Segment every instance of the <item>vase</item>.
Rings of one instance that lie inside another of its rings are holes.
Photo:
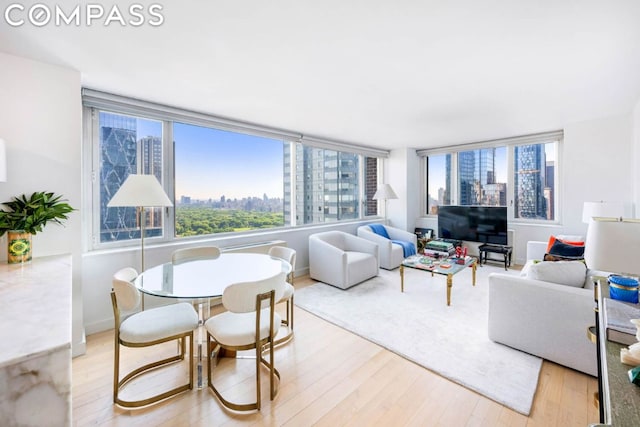
[[[22,230],[7,231],[8,251],[8,255],[7,260],[9,264],[22,263],[30,261],[32,258],[31,250],[32,244],[32,235],[29,233]]]

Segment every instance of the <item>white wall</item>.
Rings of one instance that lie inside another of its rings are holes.
[[[6,141],[8,170],[7,183],[0,183],[0,201],[8,201],[14,196],[37,191],[51,191],[62,195],[76,208],[80,207],[81,195],[80,183],[81,137],[81,123],[80,74],[72,70],[0,53],[0,137]],[[73,265],[73,353],[84,353],[84,341],[80,275],[81,271],[81,221],[79,212],[73,212],[64,227],[48,224],[44,230],[33,238],[33,256],[38,257],[60,254],[71,253]],[[0,261],[6,261],[7,251],[3,248],[0,252]],[[0,241],[1,246],[6,249],[6,234]],[[34,310],[39,305],[34,300]]]
[[[422,199],[420,195],[422,190],[420,180],[420,160],[416,153],[415,149],[404,148],[392,150],[389,157],[386,161],[385,176],[385,182],[391,185],[399,199],[388,201],[388,216],[390,225],[407,230],[413,231],[415,222],[421,211],[420,204]]]
[[[582,223],[582,210],[584,201],[621,201],[630,203],[640,199],[639,189],[634,187],[634,177],[637,181],[637,167],[640,163],[639,154],[634,150],[632,114],[626,114],[581,122],[567,124],[564,129],[564,140],[560,148],[561,169],[558,185],[560,208],[559,225],[537,225],[510,223],[509,228],[513,230],[515,239],[513,259],[516,264],[523,264],[526,259],[526,242],[532,240],[547,240],[551,234],[576,234],[586,236],[587,224]],[[437,229],[437,221],[433,218],[416,218],[416,226]],[[636,126],[640,128],[640,112],[636,111]],[[640,144],[640,140],[636,139],[636,146]]]
[[[633,161],[633,174],[632,178],[633,188],[633,200],[635,208],[634,217],[640,217],[640,99],[639,99],[632,113],[632,117]]]

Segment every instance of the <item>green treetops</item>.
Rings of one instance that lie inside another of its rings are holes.
[[[7,210],[0,210],[0,237],[7,231],[21,230],[31,234],[35,234],[42,231],[42,228],[50,221],[60,224],[62,224],[62,220],[68,219],[67,214],[75,210],[62,197],[51,192],[34,192],[29,198],[25,195],[14,197],[12,201],[1,203]]]

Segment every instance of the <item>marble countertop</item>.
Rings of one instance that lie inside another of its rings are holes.
[[[71,255],[49,257],[35,258],[30,262],[23,264],[0,264],[0,347],[0,368],[53,352],[61,348],[71,348],[71,274]]]

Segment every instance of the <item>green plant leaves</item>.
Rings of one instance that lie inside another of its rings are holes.
[[[35,192],[29,197],[23,195],[15,197],[11,201],[2,203],[6,210],[0,210],[0,237],[8,230],[23,230],[31,234],[35,234],[42,231],[43,227],[51,221],[62,225],[62,221],[68,219],[68,214],[75,210],[62,197],[51,192]]]

